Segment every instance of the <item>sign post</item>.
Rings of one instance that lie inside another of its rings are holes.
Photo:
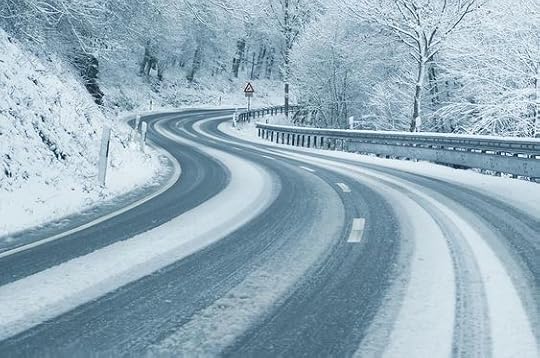
[[[248,122],[250,121],[250,117],[251,117],[250,113],[251,107],[251,98],[252,98],[255,91],[253,86],[249,81],[244,88],[244,92],[248,102]]]

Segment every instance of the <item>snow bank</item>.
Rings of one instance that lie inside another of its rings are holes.
[[[54,57],[45,58],[30,53],[0,29],[0,236],[61,217],[122,193],[148,182],[154,177],[160,165],[157,154],[151,150],[145,155],[127,141],[129,129],[126,124],[118,120],[107,120],[92,99],[82,84],[78,82],[68,66],[64,66],[60,60]],[[105,123],[113,127],[110,167],[106,189],[100,189],[97,183],[97,165],[101,132]]]
[[[274,143],[258,138],[255,123],[244,124],[236,130],[228,123],[223,123],[219,129],[233,136],[238,136],[244,139],[283,149],[291,149],[301,152],[316,153],[341,159],[353,160],[362,163],[378,165],[385,167],[401,170],[434,178],[469,187],[512,205],[532,215],[540,217],[540,185],[536,183],[503,177],[498,177],[481,174],[472,169],[468,170],[456,169],[428,162],[419,162],[378,158],[374,156],[362,155],[354,153],[298,147]],[[271,124],[277,124],[271,116],[269,120]]]

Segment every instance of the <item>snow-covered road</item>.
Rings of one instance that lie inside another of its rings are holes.
[[[253,128],[237,131],[226,121],[231,112],[194,110],[175,114],[155,114],[148,117],[152,139],[182,164],[182,176],[165,192],[133,209],[81,231],[13,255],[0,257],[0,356],[36,355],[71,356],[78,353],[114,355],[127,354],[266,356],[511,357],[539,357],[540,328],[540,185],[417,163],[388,161],[340,153],[301,149],[259,141]],[[349,241],[351,230],[359,231],[355,240]]]

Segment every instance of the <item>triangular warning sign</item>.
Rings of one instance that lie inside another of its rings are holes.
[[[251,83],[249,82],[248,82],[245,87],[244,90],[245,93],[254,93],[255,91]]]

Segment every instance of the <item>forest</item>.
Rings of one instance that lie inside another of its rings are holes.
[[[102,104],[105,96],[100,88],[102,63],[121,63],[121,59],[130,58],[138,63],[134,76],[145,78],[159,91],[160,84],[180,77],[189,86],[215,77],[224,80],[251,80],[264,79],[279,82],[284,103],[299,104],[303,110],[291,119],[298,125],[338,128],[347,128],[349,117],[354,116],[358,129],[424,131],[532,137],[540,135],[540,2],[535,0],[146,0],[4,0],[0,4],[0,27],[16,39],[39,51],[56,54],[75,68],[98,105]]]

